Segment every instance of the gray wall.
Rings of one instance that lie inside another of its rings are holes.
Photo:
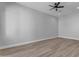
[[[75,14],[77,15],[73,14],[75,15],[65,16],[59,19],[59,35],[60,37],[64,37],[76,39],[79,39],[79,14]]]
[[[35,10],[31,9],[27,7],[26,8],[22,6],[16,4],[14,5],[9,5],[5,7],[5,11],[3,19],[0,19],[1,20],[5,20],[2,22],[3,24],[4,25],[0,24],[2,27],[5,27],[1,29],[5,31],[1,31],[5,34],[2,36],[6,38],[3,38],[3,40],[0,39],[2,43],[0,43],[0,47],[6,46],[10,45],[17,44],[25,42],[29,42],[30,41],[42,39],[50,37],[56,37],[58,32],[58,20],[56,18],[49,15],[45,14],[41,12],[39,12]],[[3,12],[2,10],[1,12]],[[1,17],[3,16],[1,13],[2,16]]]
[[[6,4],[2,2],[0,2],[0,47],[4,45],[6,45],[5,39],[6,41],[5,36],[5,6]]]

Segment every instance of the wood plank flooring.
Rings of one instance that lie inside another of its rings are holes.
[[[42,41],[29,44],[25,45],[12,48],[8,48],[6,49],[0,50],[0,56],[9,57],[79,57],[79,41],[77,40],[68,39],[64,38],[53,38],[55,39],[50,39]]]

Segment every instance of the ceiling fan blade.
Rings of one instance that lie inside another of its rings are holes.
[[[54,5],[58,6],[60,3],[61,2],[58,2],[54,4]]]
[[[57,5],[61,4],[60,3],[59,1]]]
[[[59,6],[56,8],[64,8],[64,6]]]
[[[50,10],[54,9],[56,8],[52,8]]]
[[[57,3],[54,3],[54,5],[57,5]]]
[[[55,6],[49,5],[50,7],[54,7]]]

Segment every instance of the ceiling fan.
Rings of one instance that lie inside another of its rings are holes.
[[[55,4],[54,2],[54,6],[52,5],[50,5],[48,6],[53,7],[49,10],[56,9],[54,10],[58,11],[58,8],[64,8],[64,6],[60,6],[60,2],[56,2]]]

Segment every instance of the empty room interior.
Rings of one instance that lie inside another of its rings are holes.
[[[79,57],[79,2],[0,2],[0,57]]]

